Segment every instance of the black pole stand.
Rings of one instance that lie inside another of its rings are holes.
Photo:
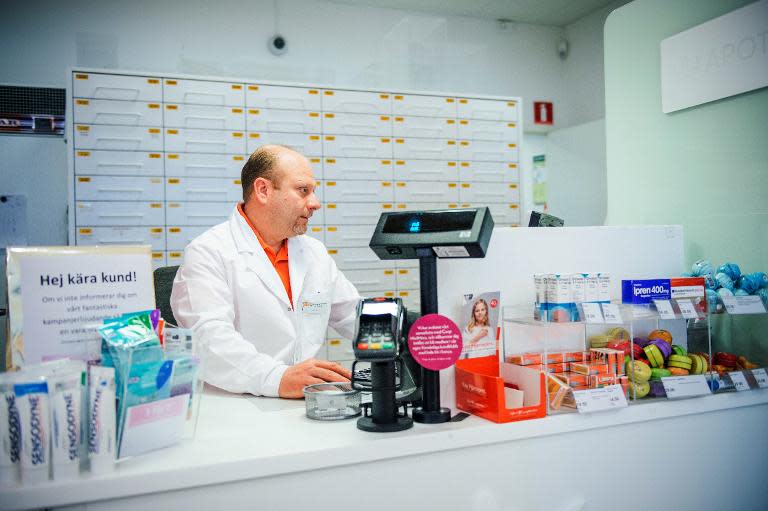
[[[423,395],[422,406],[414,409],[412,415],[414,422],[433,424],[448,422],[451,416],[450,409],[440,406],[440,378],[439,371],[431,370],[422,367],[422,389]],[[421,312],[422,316],[438,312],[436,257],[430,248],[416,250],[420,263],[420,280]]]
[[[401,431],[412,427],[413,423],[412,419],[398,414],[396,401],[395,378],[395,360],[371,362],[371,373],[372,397],[371,416],[364,416],[358,419],[357,427],[363,431],[376,432],[390,432]]]

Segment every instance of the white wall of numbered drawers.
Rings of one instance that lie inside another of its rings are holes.
[[[299,84],[256,83],[205,78],[73,70],[71,77],[71,149],[70,240],[77,245],[151,243],[155,267],[182,264],[184,246],[206,229],[225,220],[241,196],[240,171],[249,154],[264,143],[286,144],[308,156],[318,182],[317,193],[324,206],[311,219],[308,234],[323,241],[339,267],[364,295],[401,296],[409,309],[419,310],[418,261],[380,261],[367,246],[375,224],[383,211],[489,206],[497,226],[520,224],[519,152],[520,126],[519,98],[497,98],[374,90],[349,90]],[[329,331],[326,356],[335,361],[353,360],[351,345]]]

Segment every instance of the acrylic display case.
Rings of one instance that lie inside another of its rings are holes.
[[[503,333],[499,356],[501,368],[511,366],[515,372],[540,373],[545,376],[547,413],[551,414],[568,413],[587,408],[584,391],[588,391],[597,400],[607,400],[600,405],[621,406],[623,397],[631,402],[640,402],[655,398],[693,397],[710,393],[708,381],[710,371],[709,320],[706,312],[686,303],[674,301],[646,306],[615,304],[579,304],[572,321],[556,322],[533,319],[530,308],[505,307],[503,311]],[[598,393],[594,389],[608,389]]]

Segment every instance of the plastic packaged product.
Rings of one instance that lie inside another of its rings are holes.
[[[20,443],[20,453],[21,483],[26,484],[37,484],[48,480],[50,468],[50,429],[49,396],[48,385],[44,378],[40,378],[35,381],[16,383],[14,389],[19,415],[21,428]]]
[[[17,375],[10,373],[0,374],[0,485],[11,485],[19,483],[20,440],[21,426],[14,388],[14,383]]]
[[[173,360],[173,370],[170,389],[170,397],[186,394],[192,395],[199,365],[199,359],[188,357],[183,357]]]
[[[82,440],[83,391],[86,373],[82,370],[62,374],[54,374],[49,380],[51,392],[52,412],[52,456],[53,480],[59,480],[75,478],[79,475]]]
[[[109,472],[114,470],[116,447],[115,369],[98,366],[91,366],[90,371],[89,402],[89,417],[88,450],[90,461],[91,472],[95,474]]]

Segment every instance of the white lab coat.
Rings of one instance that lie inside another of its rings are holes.
[[[290,303],[282,281],[248,224],[235,207],[228,221],[214,227],[192,241],[185,250],[184,261],[176,276],[171,296],[171,305],[179,326],[193,329],[198,338],[208,342],[209,350],[205,363],[205,379],[208,383],[231,392],[270,396],[277,396],[281,378],[288,366],[316,356],[324,341],[329,324],[342,335],[353,338],[356,308],[360,298],[355,288],[338,269],[321,242],[304,235],[288,238],[288,249],[290,281],[294,304]]]

